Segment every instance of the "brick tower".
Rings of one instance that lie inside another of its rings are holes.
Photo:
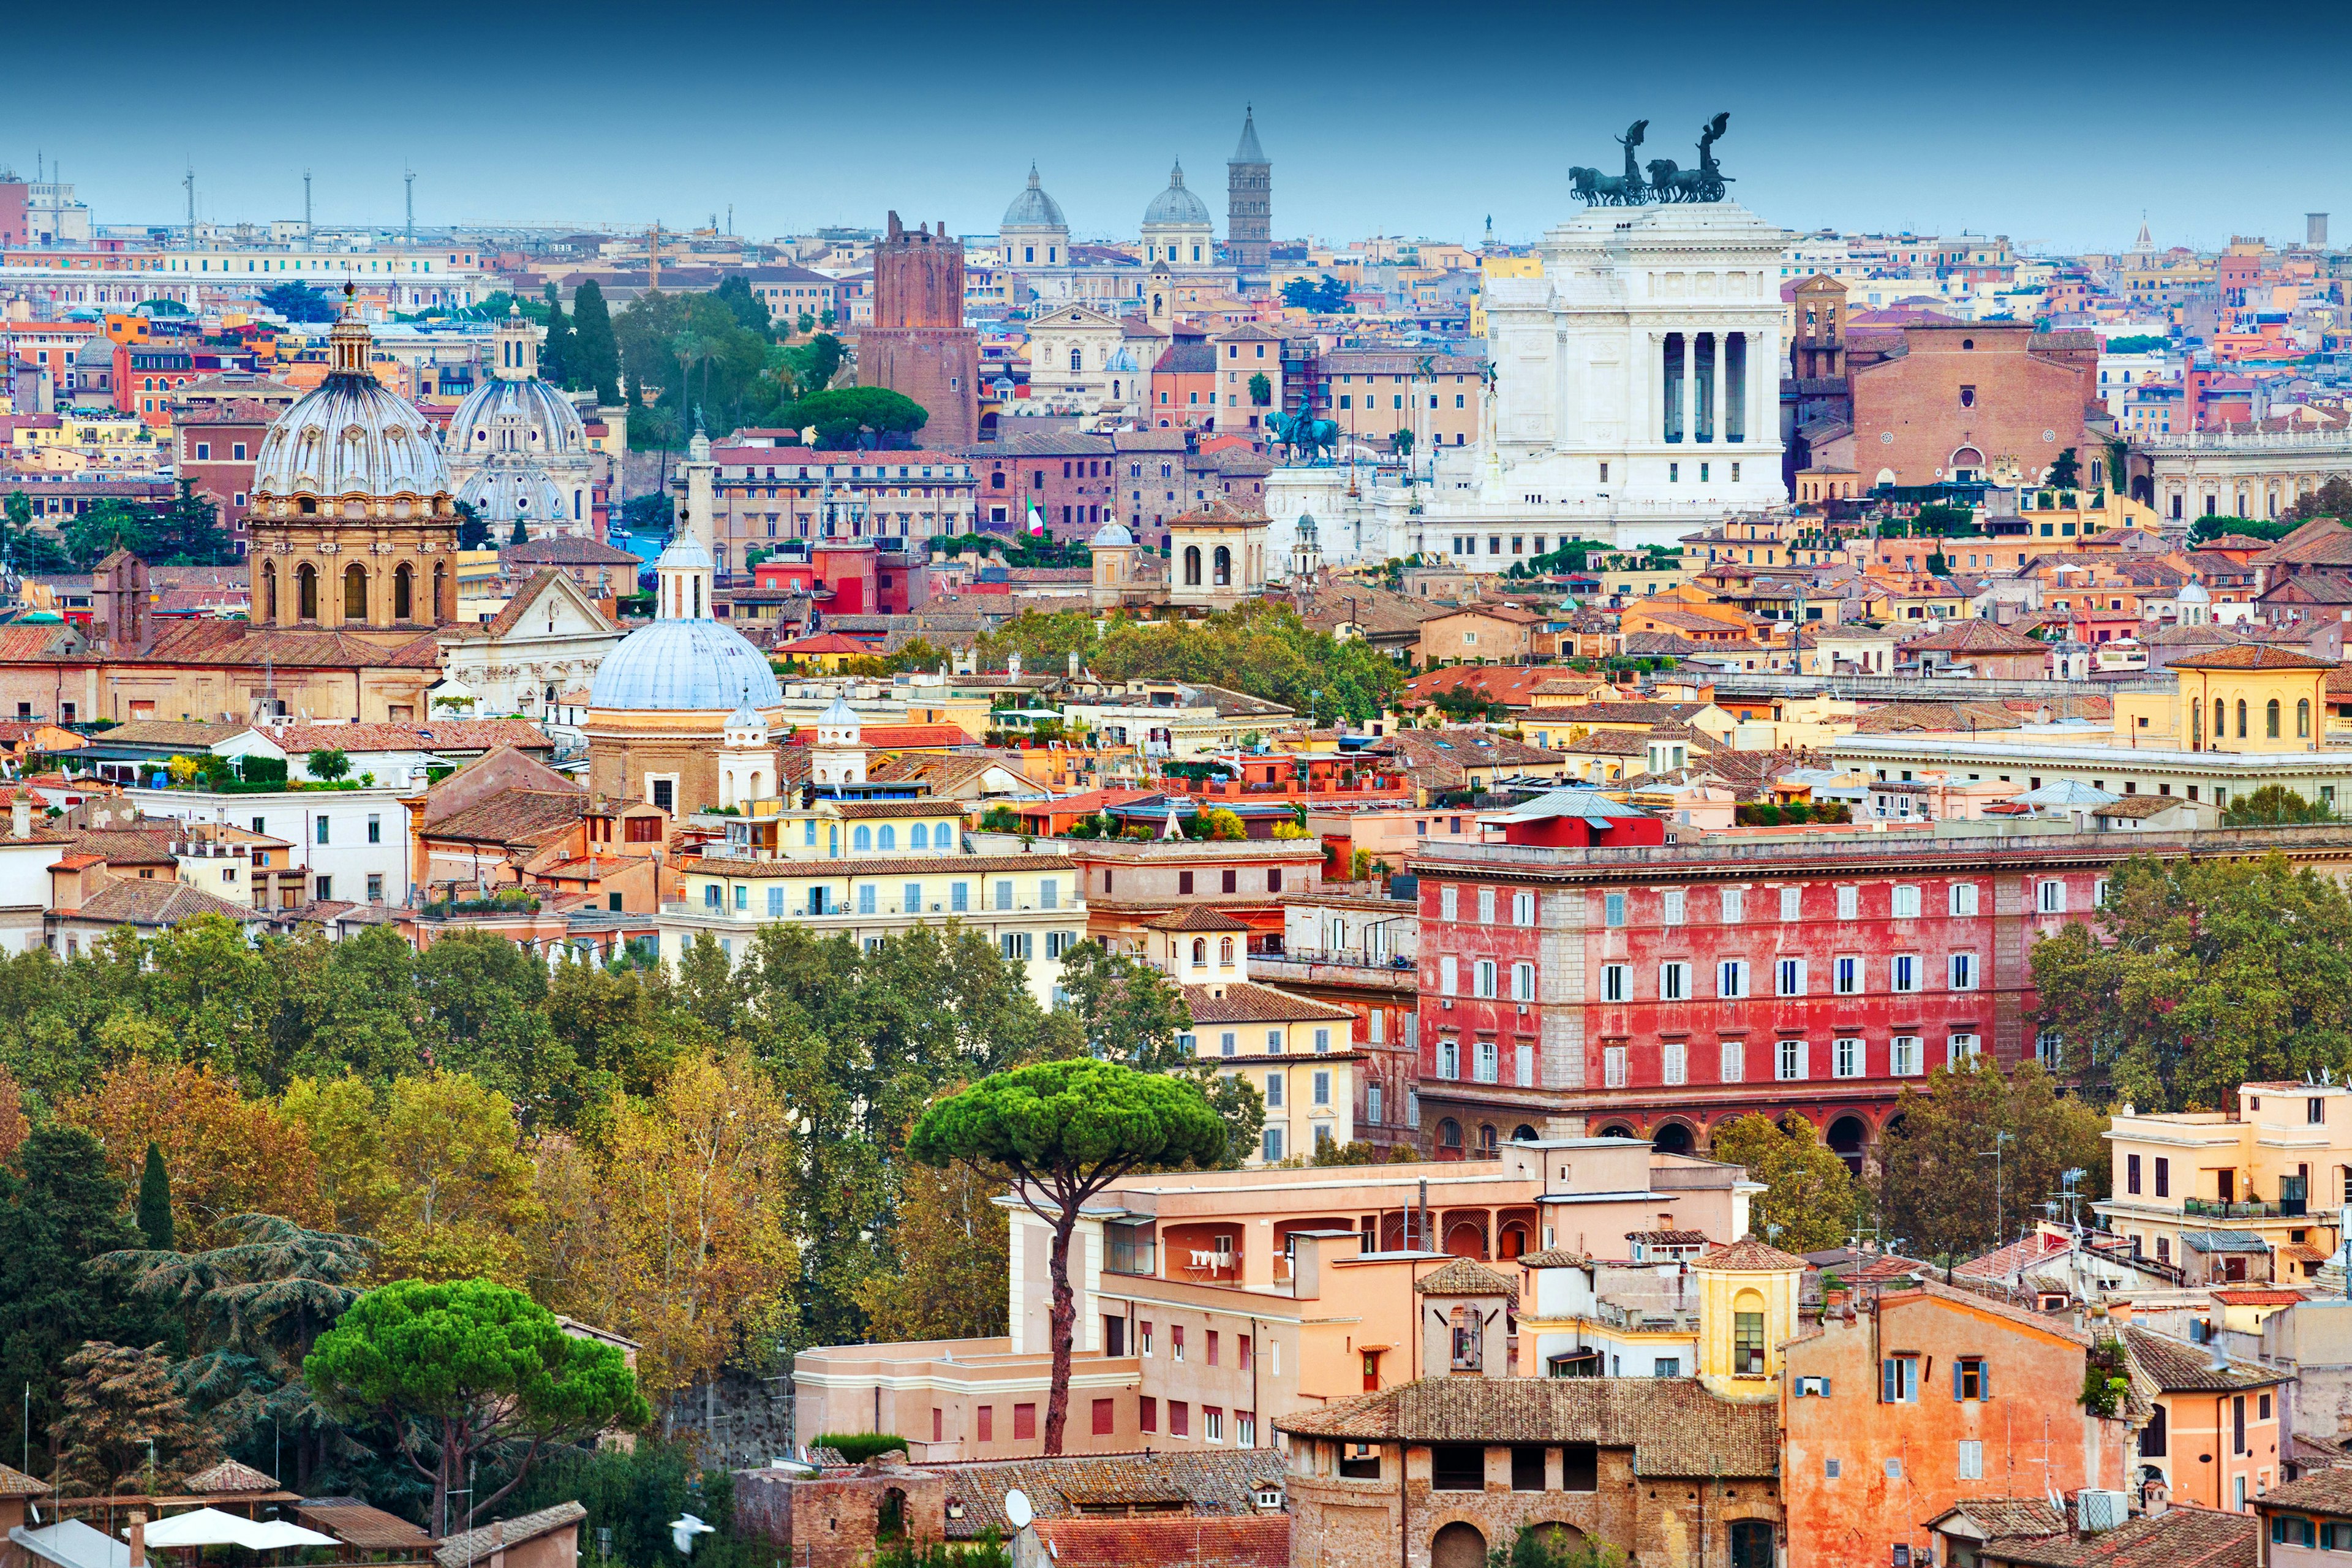
[[[887,236],[874,251],[874,323],[861,333],[858,347],[860,384],[894,390],[921,405],[930,416],[919,435],[925,447],[957,447],[977,441],[978,333],[963,323],[964,253],[961,244],[946,237],[943,222],[935,233],[919,226],[908,232],[895,211],[889,213]]]
[[[1271,167],[1255,131],[1253,110],[1245,108],[1245,121],[1235,153],[1228,161],[1229,207],[1228,216],[1228,246],[1231,262],[1241,273],[1264,273],[1270,258],[1270,200]]]

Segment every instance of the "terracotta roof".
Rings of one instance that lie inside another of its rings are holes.
[[[427,822],[415,829],[420,837],[431,839],[453,839],[499,845],[537,844],[584,816],[589,799],[584,791],[563,792],[509,789],[470,806]]]
[[[1415,1291],[1427,1296],[1485,1296],[1500,1295],[1517,1299],[1517,1284],[1506,1276],[1463,1257],[1457,1257],[1414,1282]]]
[[[1210,986],[1184,985],[1181,987],[1195,1024],[1267,1022],[1353,1021],[1354,1016],[1349,1010],[1311,1001],[1255,984],[1234,982],[1222,986],[1223,996],[1215,995]]]
[[[554,742],[534,722],[517,719],[484,720],[443,720],[422,725],[379,723],[293,725],[262,731],[290,755],[304,756],[314,750],[335,749],[348,752],[485,752],[504,744],[526,750],[551,751]]]
[[[58,912],[70,919],[151,926],[172,925],[206,914],[218,914],[240,923],[260,922],[267,918],[259,912],[173,880],[160,879],[125,879],[113,881],[85,900],[77,910]]]
[[[203,750],[255,730],[252,724],[240,721],[201,721],[135,720],[110,727],[91,738],[107,745],[165,746]]]
[[[1938,632],[1909,641],[1902,646],[1915,651],[2026,655],[2043,656],[2049,652],[2048,645],[2010,630],[1990,621],[1972,618],[1950,624]]]
[[[2293,1306],[2307,1299],[2304,1292],[2295,1289],[2250,1288],[2214,1290],[2211,1299],[2230,1306]]]
[[[500,564],[558,565],[587,565],[591,564],[641,565],[642,558],[610,544],[589,538],[566,535],[503,547],[499,552]]]
[[[1990,702],[1899,702],[1864,710],[1857,718],[1854,732],[1864,734],[2021,729],[2023,721],[2000,705]]]
[[[2215,1367],[2209,1350],[2133,1323],[2126,1326],[2125,1342],[2129,1363],[2159,1392],[2234,1392],[2271,1386],[2291,1381],[2291,1375],[2235,1364]]]
[[[406,643],[387,647],[337,631],[281,629],[236,621],[195,620],[174,623],[160,634],[140,663],[259,667],[267,661],[278,668],[438,668],[440,652],[436,632],[423,631]]]
[[[1246,931],[1253,929],[1244,922],[1209,908],[1195,904],[1166,916],[1146,922],[1147,928],[1164,931]]]
[[[1451,665],[1423,672],[1405,682],[1408,694],[1423,703],[1442,693],[1463,689],[1474,690],[1486,701],[1507,707],[1527,707],[1533,693],[1560,684],[1549,666]]]
[[[1752,1237],[1747,1237],[1708,1252],[1691,1261],[1691,1268],[1737,1272],[1774,1272],[1790,1270],[1801,1271],[1808,1267],[1804,1258],[1780,1250]]]
[[[1291,1434],[1366,1441],[1507,1443],[1591,1442],[1602,1447],[1632,1448],[1636,1475],[1771,1478],[1779,1466],[1779,1406],[1772,1403],[1737,1404],[1715,1398],[1694,1378],[1583,1379],[1465,1377],[1426,1379],[1276,1419],[1276,1428]]]
[[[2170,661],[2170,668],[2228,670],[2254,669],[2286,669],[2333,670],[2337,668],[2336,662],[2264,645],[2242,644]]]
[[[435,1559],[446,1568],[468,1568],[488,1561],[496,1546],[511,1547],[565,1528],[574,1527],[586,1517],[586,1509],[577,1501],[567,1501],[510,1519],[457,1532],[444,1540],[435,1551]]]
[[[1672,1246],[1706,1245],[1709,1239],[1705,1232],[1696,1230],[1672,1229],[1638,1231],[1625,1234],[1625,1240],[1640,1241],[1649,1245]]]
[[[872,820],[918,817],[961,816],[962,808],[957,802],[937,799],[920,800],[842,801],[831,803],[836,815],[845,820]]]
[[[2131,1520],[2116,1530],[2079,1538],[2070,1534],[2034,1541],[1997,1540],[1987,1542],[1978,1554],[1986,1563],[2016,1564],[2022,1568],[2254,1568],[2258,1561],[2258,1515],[2219,1511],[2177,1502],[2161,1516]]]
[[[2314,1457],[2329,1456],[2324,1462],[2329,1466],[2273,1489],[2258,1500],[2263,1508],[2305,1509],[2316,1512],[2352,1515],[2352,1468],[2334,1468],[2344,1458],[2341,1453],[2314,1445]]]
[[[1991,1497],[1963,1499],[1929,1523],[1939,1527],[1946,1520],[1962,1517],[1977,1527],[1982,1539],[2042,1537],[2067,1532],[2071,1527],[2063,1510],[2041,1498]]]
[[[1012,1532],[1001,1510],[1004,1494],[1015,1487],[1026,1492],[1041,1522],[1071,1520],[1082,1507],[1179,1500],[1192,1516],[1249,1516],[1256,1513],[1252,1494],[1262,1486],[1283,1486],[1286,1461],[1277,1449],[1265,1447],[1229,1451],[1111,1454],[929,1465],[923,1468],[946,1474],[948,1499],[962,1504],[962,1518],[948,1521],[948,1535],[957,1539],[975,1538],[992,1529],[1001,1538]]]
[[[0,1497],[28,1497],[47,1495],[51,1491],[48,1484],[5,1464],[0,1464]]]
[[[181,1485],[190,1494],[221,1493],[278,1490],[279,1486],[278,1479],[232,1458],[187,1477]]]
[[[1525,1254],[1512,1260],[1523,1268],[1538,1268],[1583,1266],[1591,1261],[1588,1256],[1574,1249],[1564,1247],[1555,1247]]]
[[[429,1532],[408,1521],[348,1496],[306,1499],[294,1505],[294,1511],[306,1524],[361,1550],[415,1551],[431,1544]]]

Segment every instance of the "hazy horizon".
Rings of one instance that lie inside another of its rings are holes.
[[[58,163],[100,224],[184,223],[183,170],[194,165],[200,219],[222,223],[299,218],[308,166],[318,226],[400,225],[403,168],[415,168],[418,225],[724,226],[758,239],[836,224],[878,227],[887,209],[961,233],[992,233],[1034,159],[1078,238],[1129,238],[1177,157],[1224,231],[1225,167],[1250,103],[1273,167],[1276,237],[1344,241],[1381,233],[1475,242],[1491,214],[1498,240],[1522,244],[1575,211],[1567,168],[1613,165],[1629,121],[1651,121],[1643,155],[1694,163],[1697,127],[1717,110],[1732,116],[1718,153],[1738,201],[1789,229],[2004,233],[2029,250],[2116,249],[2129,244],[2145,209],[2157,243],[2215,247],[2237,233],[2299,242],[2305,211],[2337,211],[2352,237],[2352,132],[2316,92],[2266,104],[2264,123],[2197,98],[2181,68],[2214,52],[2292,62],[2294,79],[2325,82],[2352,53],[2352,15],[2273,16],[2221,28],[2181,7],[2142,8],[2128,37],[2112,37],[2112,11],[1982,5],[1948,24],[1842,4],[1790,13],[1702,5],[1664,26],[1613,8],[1506,4],[1425,38],[1427,9],[1375,5],[1331,15],[1218,7],[1187,31],[1155,15],[1052,4],[992,16],[936,5],[892,7],[887,35],[750,10],[691,26],[646,22],[644,9],[531,3],[491,23],[446,7],[321,15],[273,4],[230,37],[191,33],[184,13],[134,5],[99,34],[59,7],[12,18],[15,95],[0,107],[0,167]]]

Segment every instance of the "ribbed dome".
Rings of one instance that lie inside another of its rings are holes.
[[[1091,547],[1122,547],[1134,545],[1135,541],[1130,531],[1112,517],[1108,519],[1088,542]]]
[[[501,419],[518,420],[523,451],[541,458],[585,455],[589,449],[583,423],[572,401],[542,380],[533,379],[490,379],[472,392],[459,405],[449,425],[452,455],[479,459],[496,449],[498,426]]]
[[[1208,206],[1185,186],[1181,163],[1173,168],[1169,187],[1154,198],[1147,207],[1143,219],[1144,225],[1164,226],[1212,226],[1213,221]]]
[[[278,416],[260,441],[252,487],[259,497],[379,498],[408,497],[427,500],[450,490],[450,477],[427,420],[415,406],[363,372],[338,372]]]
[[[526,523],[573,521],[569,493],[527,457],[501,454],[471,476],[460,489],[458,499],[471,505],[483,521],[500,530],[497,542],[506,543],[505,529],[519,520]]]
[[[599,710],[731,712],[743,707],[772,708],[781,702],[781,689],[764,655],[732,627],[707,618],[658,620],[629,633],[598,667],[591,687],[590,707]]]
[[[1025,189],[1017,195],[1005,212],[999,229],[1046,228],[1066,229],[1067,226],[1062,210],[1050,195],[1042,190],[1038,172],[1033,162]]]

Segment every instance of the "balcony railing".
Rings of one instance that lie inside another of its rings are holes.
[[[2274,1202],[2225,1202],[2191,1197],[2183,1201],[2183,1215],[2223,1219],[2305,1217],[2307,1206],[2304,1199],[2290,1199]]]

